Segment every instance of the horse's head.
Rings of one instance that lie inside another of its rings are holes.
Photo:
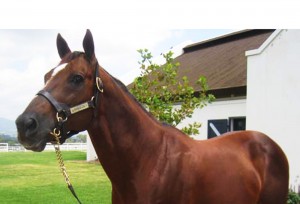
[[[22,114],[17,118],[16,122],[18,133],[18,140],[27,149],[35,151],[42,151],[45,147],[47,142],[54,142],[55,139],[51,132],[60,133],[60,143],[62,143],[75,132],[86,130],[92,119],[93,119],[94,109],[97,104],[98,93],[102,85],[99,75],[98,64],[94,52],[94,43],[91,33],[88,29],[83,41],[84,52],[71,52],[65,40],[58,33],[57,40],[57,46],[59,55],[61,59],[60,64],[45,74],[45,86],[31,102]]]

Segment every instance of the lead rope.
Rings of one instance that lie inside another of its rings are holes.
[[[55,149],[56,155],[58,162],[60,168],[63,175],[65,179],[65,181],[69,189],[78,202],[80,204],[82,204],[75,192],[75,191],[71,183],[65,167],[64,163],[60,149],[60,144],[59,140],[61,136],[60,135],[60,131],[55,128],[52,133],[51,131],[50,134],[54,136],[56,142],[57,143],[53,144]]]

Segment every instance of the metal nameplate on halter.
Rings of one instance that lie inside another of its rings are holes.
[[[73,114],[89,108],[89,106],[88,102],[81,104],[73,107],[71,108],[70,109],[70,113]]]

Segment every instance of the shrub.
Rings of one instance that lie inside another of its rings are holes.
[[[296,193],[290,190],[288,195],[288,199],[287,204],[300,204],[300,198],[299,194]]]

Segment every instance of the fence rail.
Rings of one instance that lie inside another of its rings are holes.
[[[85,143],[65,143],[59,146],[62,151],[86,151],[87,149],[87,144]],[[7,143],[0,143],[0,152],[8,152],[23,151],[27,151],[23,146],[19,145],[10,145]],[[45,148],[45,151],[54,151],[54,148],[52,144],[48,143],[47,144]]]

